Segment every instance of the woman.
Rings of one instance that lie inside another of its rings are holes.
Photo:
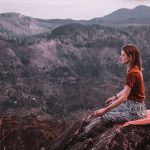
[[[122,64],[126,64],[127,66],[127,73],[126,75],[124,89],[120,92],[116,94],[105,102],[110,104],[107,107],[96,110],[94,114],[96,116],[101,116],[101,118],[102,122],[107,123],[122,123],[128,121],[143,118],[147,117],[146,116],[145,97],[145,91],[143,78],[142,71],[141,59],[139,50],[136,45],[128,44],[124,46],[123,45],[120,58]]]
[[[69,145],[75,144],[73,140],[75,139],[75,141],[80,143],[82,141],[88,141],[87,139],[90,135],[90,137],[95,136],[101,132],[102,132],[108,127],[114,123],[121,123],[137,119],[144,118],[146,117],[145,96],[144,83],[143,79],[142,70],[141,59],[139,49],[134,45],[129,44],[122,47],[121,55],[120,57],[122,64],[126,64],[127,66],[127,72],[125,80],[125,84],[124,89],[107,100],[108,101],[105,102],[110,104],[104,108],[95,111],[94,115],[91,115],[86,118],[83,118],[83,120],[76,123],[71,127],[69,131],[62,136],[62,140],[59,139],[58,143],[55,144],[58,150],[59,149],[65,149]]]

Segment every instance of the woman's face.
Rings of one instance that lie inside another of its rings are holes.
[[[122,49],[121,53],[120,58],[122,64],[128,64],[131,60],[131,56],[128,56]]]

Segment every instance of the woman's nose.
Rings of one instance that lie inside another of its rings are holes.
[[[120,55],[119,60],[120,63],[122,59],[122,58]]]

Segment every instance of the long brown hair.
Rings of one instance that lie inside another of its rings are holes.
[[[132,57],[132,61],[130,63],[130,68],[134,68],[132,67],[137,66],[141,72],[142,70],[142,62],[139,49],[136,45],[132,44],[127,44],[123,46],[122,49],[127,55],[127,56],[131,56]]]

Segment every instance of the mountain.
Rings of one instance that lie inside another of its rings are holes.
[[[136,26],[143,25],[149,25],[150,23],[150,7],[142,5],[138,6],[133,9],[130,9],[122,8],[111,13],[103,17],[95,18],[94,18],[91,20],[90,21],[94,23],[94,22],[98,24],[110,26],[117,26],[115,27],[122,26],[128,26],[132,25]]]
[[[109,26],[98,25],[103,21],[103,25],[108,23],[111,21],[104,21],[102,20],[96,24],[92,21],[85,21],[61,20],[57,19],[53,20],[45,20],[28,17],[15,13],[7,13],[0,15],[0,86],[0,112],[5,113],[18,113],[21,115],[25,115],[33,112],[38,115],[47,115],[51,118],[59,118],[63,119],[70,116],[74,118],[83,112],[90,111],[103,104],[105,99],[117,92],[122,88],[122,79],[126,69],[118,62],[121,46],[126,43],[133,43],[138,45],[142,51],[143,65],[145,70],[144,75],[147,93],[149,93],[150,89],[149,79],[150,73],[149,65],[150,61],[149,57],[150,53],[150,26],[143,24],[143,27],[138,21],[136,26],[118,27],[118,28],[113,27],[110,25],[118,24],[121,26],[127,21],[123,21],[112,24],[112,21]],[[138,19],[128,19],[128,26],[132,22],[134,24]]]
[[[19,14],[20,13],[4,13],[0,14],[0,38],[6,39],[9,40],[14,40],[19,37],[22,38],[31,36],[36,35],[41,33],[50,32],[51,32],[51,30],[57,27],[66,24],[74,22],[72,21],[74,20],[66,19],[55,19],[47,20],[35,18],[33,18]]]
[[[123,8],[113,12],[113,13],[107,15],[101,18],[103,20],[119,21],[127,20],[132,19],[136,19],[134,18],[139,19],[150,19],[150,7],[142,5],[141,5],[139,6],[138,6],[133,9],[129,9]]]
[[[46,35],[49,31],[49,33],[54,29],[60,26],[72,23],[76,23],[84,25],[88,25],[97,24],[105,26],[109,26],[122,27],[134,25],[135,26],[140,26],[149,25],[150,23],[150,7],[141,5],[133,9],[127,9],[123,8],[103,17],[98,18],[94,18],[90,20],[81,20],[61,19],[47,19],[47,20],[35,18],[30,18],[32,17],[22,15],[18,13],[4,13],[0,14],[0,38],[8,40],[16,40],[21,41],[21,38],[23,41],[25,37],[29,37],[34,35],[38,35],[40,38],[41,34],[44,34],[44,32],[46,37],[48,35]]]
[[[149,78],[150,73],[149,69],[150,55],[150,41],[149,43],[150,35],[150,27],[134,27],[132,26],[124,28],[120,28],[106,27],[98,25],[83,25],[75,23],[61,26],[52,30],[53,31],[40,35],[40,38],[35,36],[30,36],[29,40],[36,39],[29,43],[24,40],[20,43],[19,41],[12,41],[0,39],[0,86],[0,112],[11,114],[19,114],[23,116],[32,113],[36,114],[38,116],[45,116],[51,118],[59,118],[64,119],[69,118],[74,119],[87,111],[91,111],[104,104],[104,100],[118,91],[122,88],[123,76],[125,72],[125,68],[118,62],[121,46],[126,43],[134,43],[138,45],[142,51],[143,65],[145,70],[144,75],[147,93],[150,91]]]
[[[146,103],[148,109],[150,106],[149,98],[150,88],[150,66],[150,28],[148,19],[134,18],[128,18],[127,20],[117,21],[97,20],[79,21],[58,19],[50,20],[46,20],[28,17],[15,13],[0,14],[0,105],[0,114],[8,114],[9,118],[1,115],[0,120],[2,134],[0,149],[11,149],[15,146],[16,150],[25,149],[45,149],[45,146],[52,147],[58,146],[72,149],[89,149],[93,148],[102,149],[106,149],[112,147],[112,149],[127,149],[149,149],[149,136],[143,136],[149,131],[149,127],[132,127],[120,129],[119,127],[110,128],[101,134],[96,130],[92,133],[93,138],[81,137],[75,135],[74,129],[82,124],[78,122],[71,132],[66,132],[70,135],[65,137],[60,137],[60,142],[56,141],[56,144],[52,145],[54,139],[60,135],[64,130],[75,121],[103,106],[107,98],[113,95],[122,89],[124,84],[124,76],[127,69],[119,63],[119,58],[122,45],[129,43],[134,43],[140,48],[143,62],[143,71],[147,98]],[[137,135],[140,137],[134,142],[139,144],[133,144],[133,140]],[[59,122],[52,121],[52,125],[48,120],[56,120]],[[19,116],[15,116],[9,117],[14,114]],[[15,125],[15,132],[13,130]]]

